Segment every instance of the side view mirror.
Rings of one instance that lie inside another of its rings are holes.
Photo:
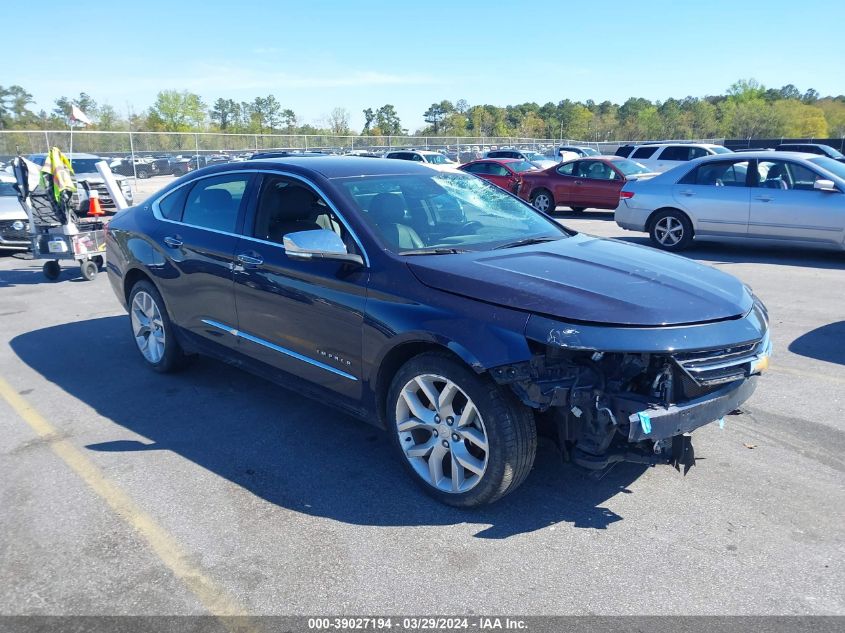
[[[832,180],[824,179],[818,179],[814,181],[814,189],[822,191],[833,192],[839,192]]]
[[[327,229],[318,229],[289,233],[283,236],[283,244],[287,256],[294,259],[330,259],[356,263],[360,265],[364,263],[361,256],[348,253],[346,246],[336,233]]]

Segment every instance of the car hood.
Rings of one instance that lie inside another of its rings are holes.
[[[610,240],[578,235],[572,237],[542,244],[476,253],[408,257],[408,267],[425,286],[494,304],[550,316],[567,321],[634,326],[678,325],[735,318],[745,314],[751,309],[753,301],[743,284],[735,277],[685,258],[644,247]]]
[[[99,172],[85,172],[81,173],[75,173],[76,180],[82,180],[86,181],[90,183],[104,183],[103,179]],[[118,174],[113,174],[116,181],[120,182],[127,179],[125,176]]]

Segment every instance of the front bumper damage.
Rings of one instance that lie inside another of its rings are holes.
[[[491,376],[500,384],[509,386],[524,403],[534,409],[539,427],[556,439],[564,455],[581,466],[598,471],[619,460],[649,464],[681,462],[688,468],[693,457],[689,433],[734,411],[754,393],[759,374],[767,368],[771,351],[766,310],[758,300],[750,313],[739,319],[698,325],[660,328],[620,328],[564,324],[543,318],[529,320],[526,332],[536,354],[529,361],[491,369]]]

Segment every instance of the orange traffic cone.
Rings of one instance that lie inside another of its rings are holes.
[[[89,204],[88,215],[97,217],[105,215],[99,200],[99,196],[98,191],[94,189],[90,189],[88,192],[89,198]]]

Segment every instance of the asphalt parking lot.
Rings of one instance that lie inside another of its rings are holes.
[[[551,446],[541,445],[534,470],[523,488],[497,504],[474,512],[443,507],[424,495],[404,473],[383,432],[237,370],[203,359],[181,374],[163,377],[146,369],[135,351],[128,323],[104,275],[85,283],[71,267],[53,284],[42,277],[39,263],[8,254],[0,255],[0,518],[0,614],[325,614],[845,614],[845,486],[845,258],[844,254],[700,244],[687,255],[733,274],[752,286],[770,309],[775,349],[774,365],[740,413],[694,433],[697,463],[685,477],[671,468],[618,465],[598,479],[564,463]],[[645,244],[645,236],[621,231],[606,211],[560,216],[575,230]],[[138,200],[170,177],[140,181]]]

